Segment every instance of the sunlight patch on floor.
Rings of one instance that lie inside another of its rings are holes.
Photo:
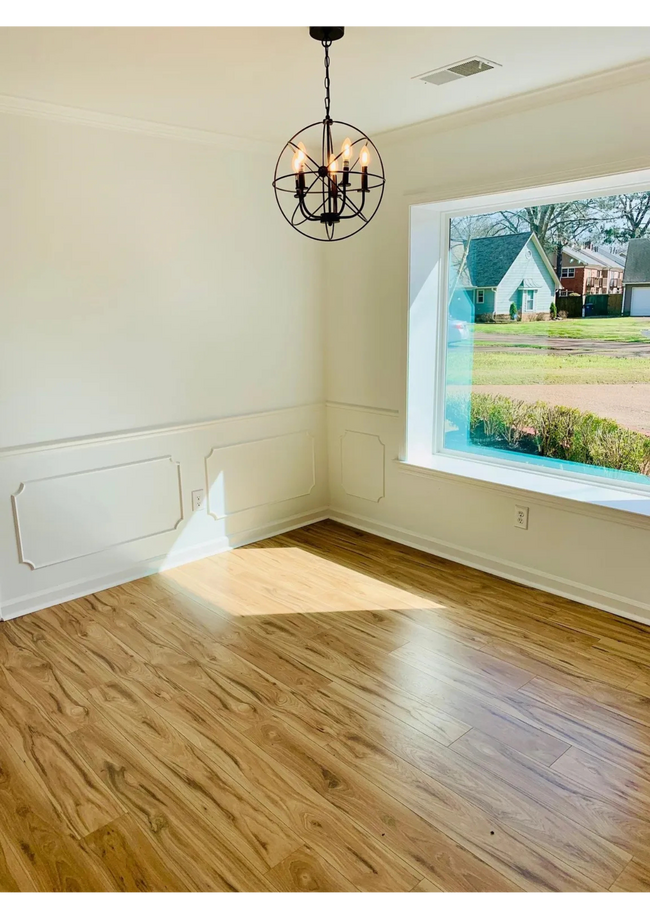
[[[280,548],[244,548],[231,550],[215,556],[159,574],[171,585],[190,592],[200,601],[217,605],[222,610],[234,616],[363,611],[370,610],[442,608],[438,603],[297,547]]]

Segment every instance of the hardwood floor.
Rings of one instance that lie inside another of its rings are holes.
[[[650,628],[369,536],[328,521],[0,625],[0,890],[68,891],[650,891]]]

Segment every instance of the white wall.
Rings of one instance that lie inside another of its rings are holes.
[[[629,615],[650,618],[646,575],[650,533],[623,513],[524,495],[531,510],[528,532],[511,526],[515,492],[442,475],[413,475],[394,461],[404,451],[409,200],[445,199],[650,166],[650,123],[643,118],[650,86],[646,81],[591,81],[562,101],[559,91],[485,108],[480,120],[464,113],[378,139],[389,176],[385,201],[372,226],[344,244],[322,248],[283,225],[270,191],[273,149],[179,131],[156,131],[104,117],[102,128],[31,106],[34,116],[0,114],[0,208],[0,596],[3,617],[13,616],[329,514],[356,525]],[[210,502],[193,514],[191,491],[206,488]]]
[[[319,247],[290,230],[279,217],[271,186],[274,149],[193,132],[160,138],[144,124],[115,129],[42,117],[0,114],[0,209],[0,593],[5,617],[147,571],[314,517],[327,502],[323,407],[322,256]],[[214,487],[212,517],[205,508],[192,518],[191,490]]]
[[[488,107],[480,114],[461,114],[376,139],[385,161],[387,184],[383,207],[370,228],[327,254],[327,382],[331,515],[357,525],[486,569],[650,621],[650,591],[647,578],[650,528],[621,512],[588,508],[569,501],[524,497],[530,508],[530,529],[524,532],[513,527],[513,510],[522,493],[508,488],[480,485],[450,476],[414,475],[394,460],[403,453],[405,428],[406,348],[408,302],[408,223],[410,202],[449,199],[650,167],[650,123],[638,117],[650,95],[647,67],[632,77],[636,81],[592,79],[564,94],[558,90]]]

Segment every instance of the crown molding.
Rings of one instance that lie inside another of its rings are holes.
[[[431,119],[378,134],[376,138],[383,145],[406,142],[426,136],[450,131],[467,126],[574,99],[641,82],[650,80],[650,57],[621,67],[597,73],[486,103],[482,105],[448,113]]]
[[[146,135],[155,137],[172,139],[235,150],[255,150],[265,152],[275,151],[275,146],[270,142],[238,136],[162,123],[51,103],[20,97],[0,94],[0,113],[37,118],[58,122]]]
[[[432,134],[440,133],[501,117],[640,82],[650,80],[650,57],[627,65],[476,106],[449,113],[424,121],[379,133],[377,137],[385,145],[408,141]],[[37,118],[64,123],[135,133],[219,147],[232,150],[254,150],[273,153],[278,145],[268,141],[226,134],[84,109],[16,96],[0,94],[0,113]]]

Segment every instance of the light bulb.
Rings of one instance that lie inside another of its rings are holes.
[[[361,167],[361,190],[364,194],[369,191],[368,176],[368,166],[370,159],[370,155],[367,146],[364,145],[359,156],[359,160]]]
[[[330,160],[328,168],[331,174],[335,174],[338,170],[337,157],[333,154],[330,155]]]
[[[301,142],[296,150],[292,159],[292,165],[293,171],[297,173],[304,169],[306,158],[306,153],[304,145]]]
[[[351,141],[349,137],[343,141],[343,143],[341,147],[341,151],[344,162],[350,160]]]

